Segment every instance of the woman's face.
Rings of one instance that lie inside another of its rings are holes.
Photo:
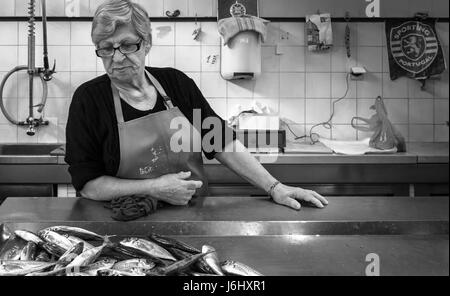
[[[117,80],[123,82],[130,82],[144,75],[145,65],[145,58],[151,46],[148,44],[139,37],[134,29],[130,24],[118,26],[115,31],[114,34],[105,39],[101,40],[97,45],[97,49],[104,48],[109,48],[113,47],[116,48],[123,44],[135,44],[142,41],[140,48],[138,51],[124,55],[117,49],[112,57],[102,57],[105,70],[112,80]]]

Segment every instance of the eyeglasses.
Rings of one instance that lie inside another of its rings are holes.
[[[125,55],[139,51],[142,41],[141,39],[138,43],[132,44],[121,44],[120,46],[116,47],[112,47],[96,49],[95,51],[97,56],[100,57],[111,57],[115,54],[115,50],[120,50],[118,51]]]

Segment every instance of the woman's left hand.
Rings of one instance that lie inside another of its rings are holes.
[[[328,201],[322,196],[316,192],[312,190],[303,189],[299,187],[295,187],[289,186],[283,184],[279,184],[273,189],[272,197],[275,203],[287,206],[300,211],[301,205],[298,201],[305,201],[310,203],[314,205],[319,208],[323,208],[324,206],[328,205]]]

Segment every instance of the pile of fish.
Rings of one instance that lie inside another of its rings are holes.
[[[40,230],[36,233],[26,230],[11,231],[6,225],[0,223],[0,276],[146,276],[250,276],[258,276],[263,275],[250,267],[240,262],[229,260],[219,261],[218,254],[212,246],[203,245],[201,250],[176,239],[152,233],[145,237],[127,237],[103,236],[79,227],[63,226],[54,226]]]

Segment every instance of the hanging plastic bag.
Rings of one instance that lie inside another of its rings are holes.
[[[370,139],[369,146],[378,149],[384,150],[397,148],[397,152],[406,152],[406,145],[405,140],[399,131],[397,131],[388,118],[387,110],[384,104],[383,100],[380,96],[375,99],[375,104],[369,108],[377,112],[369,119],[358,117],[353,117],[351,123],[352,127],[358,130],[366,132],[374,132]],[[365,122],[368,126],[361,126],[354,123],[357,120]]]

